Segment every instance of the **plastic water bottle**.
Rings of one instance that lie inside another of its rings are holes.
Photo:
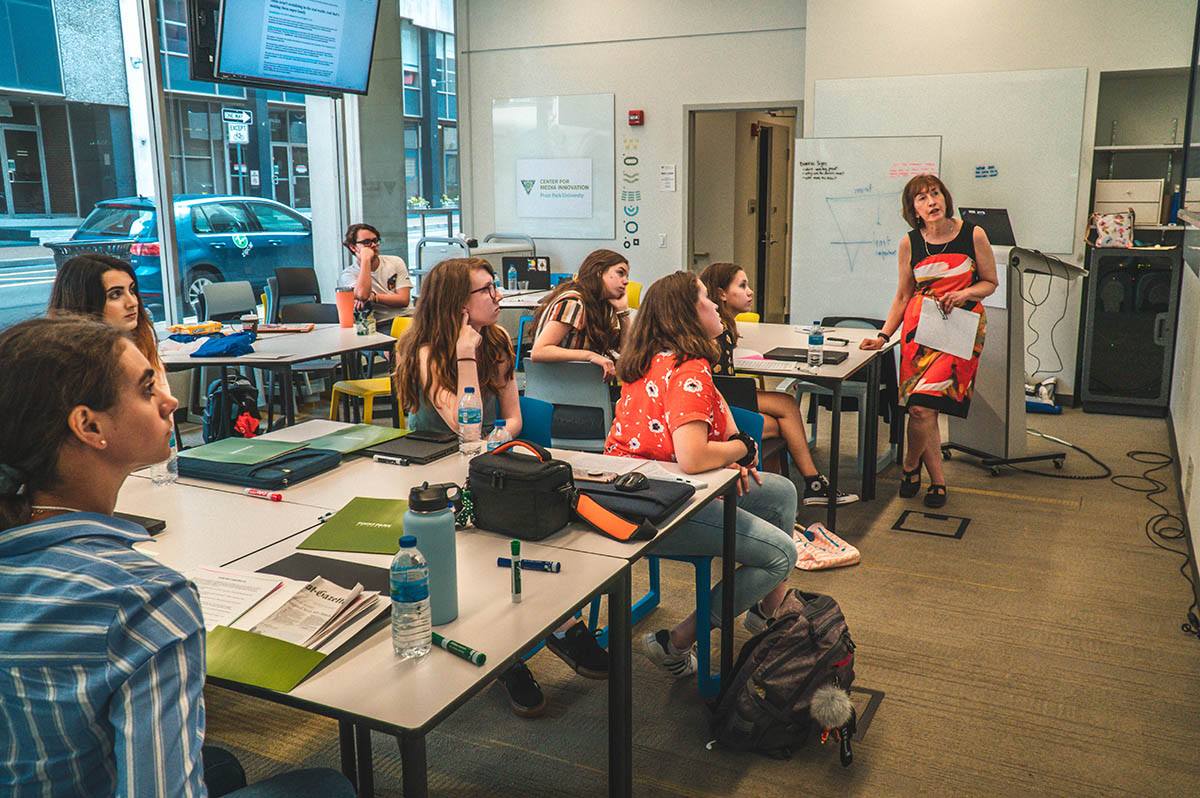
[[[808,370],[813,372],[817,371],[823,362],[823,348],[824,338],[822,329],[819,323],[814,321],[813,326],[809,332],[807,352],[807,362]]]
[[[170,453],[167,460],[151,465],[151,476],[153,484],[160,486],[176,483],[178,477],[178,471],[177,450],[174,426],[172,426],[170,438]]]
[[[510,291],[515,289],[518,276],[515,266],[510,264],[507,274],[507,287]]]
[[[432,639],[429,597],[429,575],[425,559],[416,547],[417,539],[407,534],[399,539],[400,548],[391,565],[390,578],[393,647],[396,654],[403,659],[424,657],[430,650]]]
[[[464,387],[464,394],[459,402],[457,411],[458,419],[458,433],[460,444],[460,452],[470,457],[477,455],[483,450],[482,431],[482,406],[473,386]]]
[[[513,440],[506,427],[506,420],[501,418],[495,421],[495,425],[486,442],[486,451],[491,452],[503,444]]]

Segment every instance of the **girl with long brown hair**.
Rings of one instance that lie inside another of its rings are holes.
[[[139,351],[147,360],[158,376],[163,390],[168,390],[164,367],[158,352],[153,320],[143,304],[138,288],[136,273],[128,262],[104,254],[86,253],[68,259],[59,270],[52,288],[48,306],[48,311],[62,311],[91,317],[130,334]]]
[[[534,316],[534,342],[530,358],[536,362],[588,361],[602,366],[606,380],[615,374],[615,361],[626,329],[629,314],[627,290],[629,265],[624,256],[612,250],[600,249],[592,252],[584,259],[575,278],[561,282],[540,304]]]
[[[677,462],[687,474],[734,466],[739,470],[737,520],[737,569],[733,587],[735,612],[749,611],[745,623],[752,630],[762,629],[782,598],[798,552],[791,535],[798,501],[795,486],[781,475],[757,473],[757,445],[753,438],[739,430],[712,378],[711,366],[719,351],[714,339],[724,330],[717,309],[696,274],[678,271],[653,283],[645,293],[637,317],[618,363],[618,374],[624,384],[605,449],[606,454]],[[723,508],[710,502],[653,549],[655,553],[695,556],[720,556],[723,546]],[[694,613],[672,629],[648,633],[642,640],[643,652],[677,679],[696,673],[696,617]],[[718,583],[711,592],[711,607],[720,608],[723,585]],[[720,626],[719,612],[712,617],[712,626]]]
[[[805,485],[802,503],[806,506],[829,504],[830,486],[827,478],[819,472],[812,458],[808,445],[806,432],[798,403],[791,396],[775,391],[758,390],[757,395],[758,412],[764,417],[763,439],[783,437],[789,453],[803,476]],[[750,289],[745,271],[734,263],[718,262],[710,265],[701,273],[700,278],[718,309],[722,322],[723,331],[719,337],[720,357],[713,365],[713,374],[734,377],[734,350],[739,336],[735,315],[751,310],[754,291]],[[859,500],[857,495],[838,491],[836,499],[837,504],[847,504]]]

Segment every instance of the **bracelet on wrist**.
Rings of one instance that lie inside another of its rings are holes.
[[[477,362],[477,358],[473,357],[460,357],[456,359],[459,362],[469,361],[470,362]]]

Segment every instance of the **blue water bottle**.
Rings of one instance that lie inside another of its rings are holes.
[[[431,623],[435,626],[450,622],[458,616],[458,607],[455,520],[451,494],[459,495],[459,487],[451,483],[431,485],[427,482],[411,489],[407,509],[403,518],[404,533],[415,537],[419,548],[428,563]]]

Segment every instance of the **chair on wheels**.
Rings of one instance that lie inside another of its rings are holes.
[[[545,401],[559,407],[568,407],[591,409],[591,421],[584,432],[595,433],[587,437],[551,437],[551,444],[556,447],[584,451],[601,452],[613,419],[613,404],[610,397],[608,384],[603,380],[603,369],[597,365],[585,362],[540,363],[530,360],[525,363],[526,384],[525,395]]]
[[[898,382],[894,350],[884,355],[881,364],[881,392],[879,404],[880,412],[890,424],[889,449],[877,458],[877,468],[883,470],[896,456],[900,430],[893,415],[898,401]],[[808,412],[809,446],[815,445],[817,433],[817,404],[832,408],[832,390],[825,386],[805,381],[801,378],[792,383],[782,383],[780,389],[794,390],[798,401],[804,392],[812,395]],[[866,376],[857,374],[842,382],[843,410],[859,410],[864,407],[867,393]],[[865,317],[837,316],[826,316],[821,321],[821,327],[845,327],[861,329],[881,329],[885,320]],[[859,447],[857,465],[858,474],[862,474],[864,452],[862,447],[866,437],[867,425],[878,421],[866,417],[865,413],[858,412],[858,435]]]
[[[720,687],[720,674],[711,673],[711,568],[713,556],[648,555],[649,588],[646,594],[631,606],[631,623],[636,624],[660,604],[661,596],[660,559],[689,563],[693,566],[695,574],[697,629],[697,683],[699,695],[706,696],[716,695]],[[754,438],[761,452],[762,444],[763,418],[758,413],[731,406],[731,412],[739,429]],[[597,597],[590,605],[588,627],[595,630],[598,622],[599,602]],[[608,627],[597,631],[598,644],[607,649]],[[725,589],[733,589],[732,585],[726,585]]]
[[[361,399],[363,403],[362,418],[367,423],[371,423],[373,418],[373,406],[375,397],[393,395],[392,404],[392,414],[393,426],[399,429],[406,429],[406,422],[399,409],[399,401],[395,396],[390,375],[385,377],[342,380],[334,383],[331,393],[329,418],[334,421],[338,415],[337,411],[339,400],[345,402],[348,408],[350,397]],[[391,334],[398,339],[401,333],[412,324],[412,317],[400,316],[393,320]]]
[[[789,456],[785,442],[782,437],[777,437],[761,442],[764,419],[758,410],[757,391],[757,384],[753,377],[745,376],[731,376],[713,375],[714,383],[732,410],[742,410],[752,413],[757,417],[755,424],[759,431],[755,437],[760,440],[759,453],[760,468],[772,457],[779,456],[779,473],[785,477],[789,477]],[[740,430],[743,425],[737,421]]]

